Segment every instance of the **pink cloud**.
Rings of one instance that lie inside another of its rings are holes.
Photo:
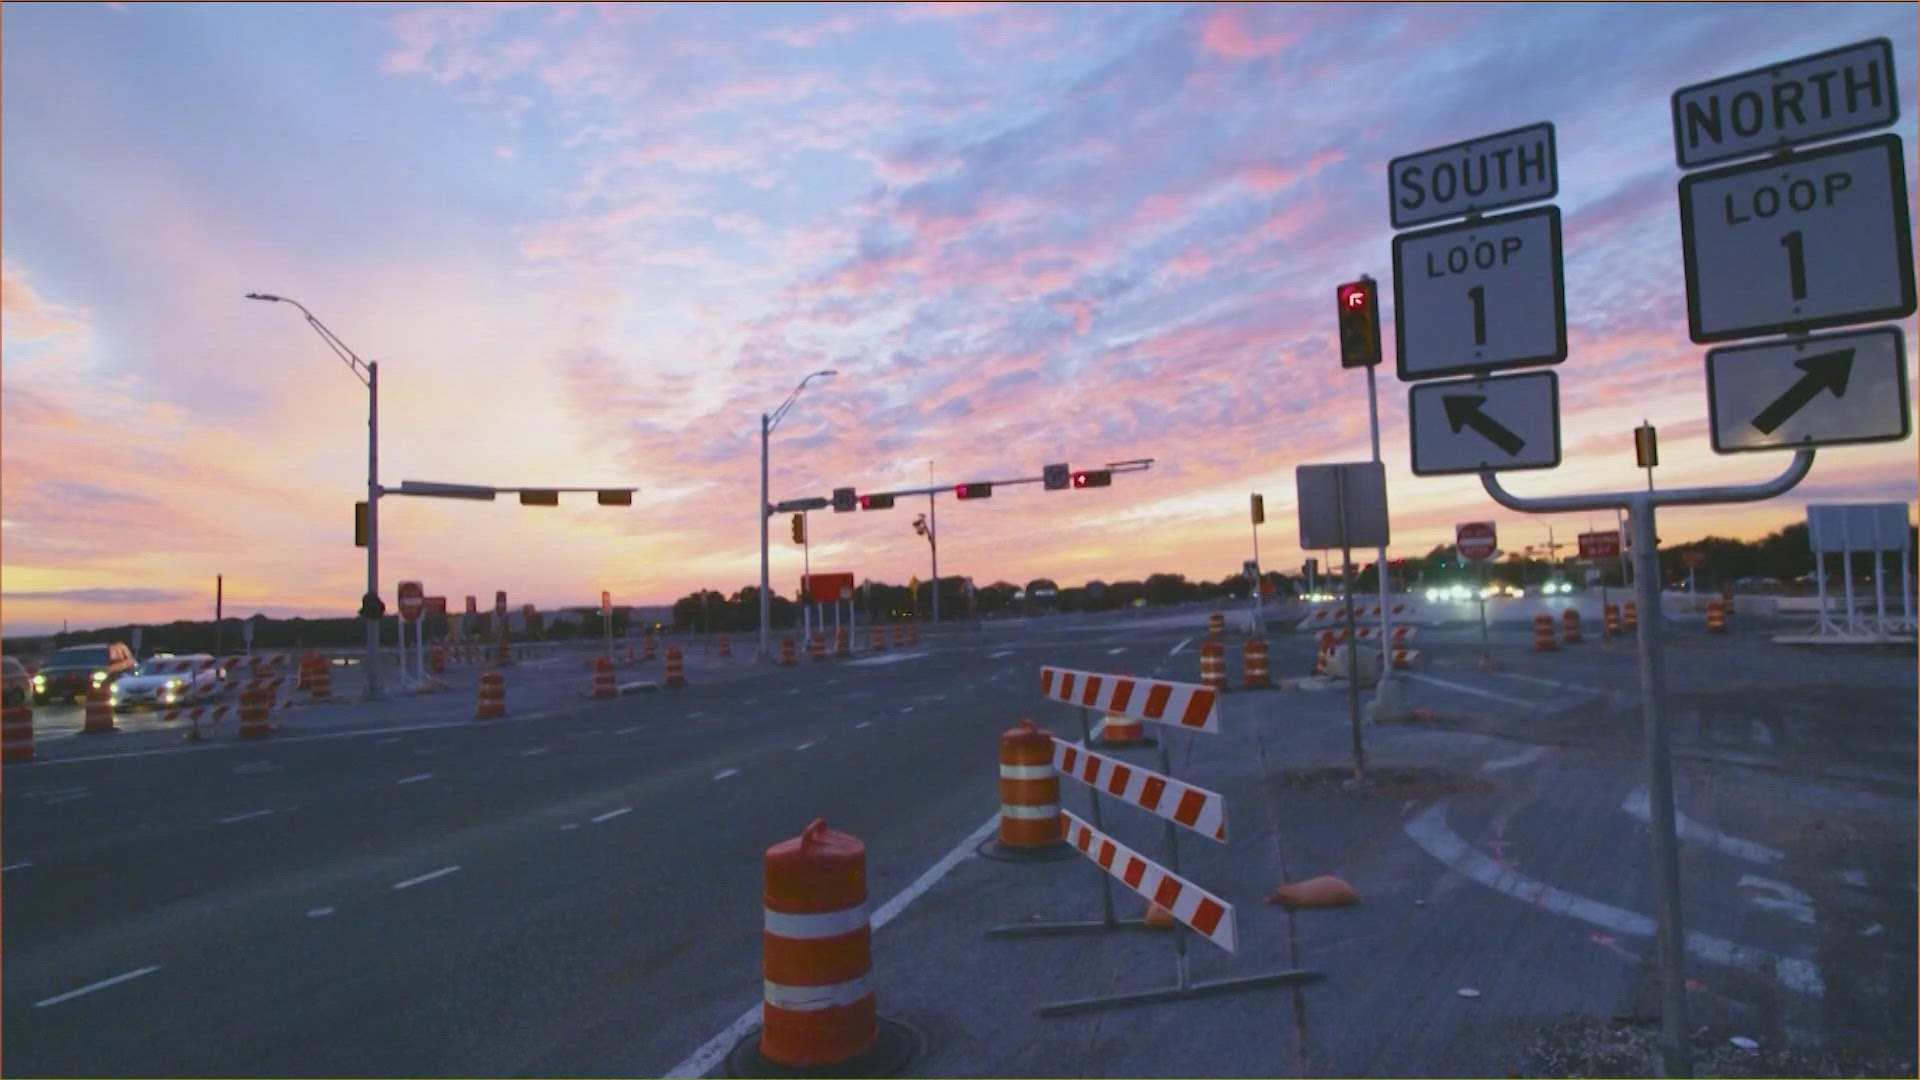
[[[1259,34],[1249,26],[1249,5],[1231,4],[1215,8],[1204,21],[1201,34],[1201,46],[1206,51],[1228,60],[1247,60],[1281,55],[1303,36],[1301,31]],[[1279,9],[1263,6],[1256,9],[1265,14]]]
[[[1052,305],[1053,310],[1072,319],[1077,334],[1084,335],[1090,328],[1094,317],[1098,310],[1097,306],[1090,301],[1083,299],[1055,301]]]

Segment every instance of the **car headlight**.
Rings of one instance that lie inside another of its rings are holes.
[[[36,690],[44,690],[46,686],[46,677],[41,674],[35,674],[32,681]]]
[[[95,671],[92,676],[92,682],[96,685],[106,682],[107,672],[103,671]]]

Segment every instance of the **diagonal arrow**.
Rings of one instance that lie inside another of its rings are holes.
[[[1487,398],[1480,395],[1443,395],[1443,403],[1448,421],[1454,433],[1459,433],[1463,427],[1470,426],[1478,433],[1510,456],[1517,455],[1526,445],[1524,440],[1514,432],[1484,414],[1482,407]]]
[[[1758,414],[1751,423],[1763,434],[1770,434],[1807,405],[1823,390],[1830,389],[1836,398],[1844,397],[1855,349],[1848,348],[1795,360],[1795,366],[1804,373],[1799,380]]]

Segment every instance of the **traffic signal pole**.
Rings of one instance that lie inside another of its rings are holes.
[[[760,583],[758,596],[759,606],[758,660],[764,664],[769,658],[769,625],[770,605],[768,593],[769,583],[769,548],[768,521],[772,511],[768,498],[768,451],[770,428],[769,414],[763,413],[761,420],[760,507]]]

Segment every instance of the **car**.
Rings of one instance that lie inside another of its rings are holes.
[[[143,707],[161,708],[174,706],[211,693],[225,677],[211,654],[198,653],[185,655],[157,654],[142,662],[137,669],[121,677],[112,687],[112,700],[115,710],[131,710]]]
[[[138,666],[131,651],[125,643],[114,642],[104,644],[73,646],[57,650],[33,678],[34,701],[41,704],[54,700],[72,700],[82,697],[91,687],[107,687]]]
[[[0,657],[0,703],[7,707],[27,705],[32,694],[32,680],[23,663],[13,656]]]

